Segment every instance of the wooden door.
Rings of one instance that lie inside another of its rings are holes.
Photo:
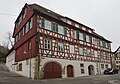
[[[67,68],[67,76],[69,77],[73,77],[73,66],[72,65],[68,65]]]
[[[44,69],[44,78],[46,79],[57,78],[61,78],[61,69],[60,65],[54,62],[51,62],[47,64]]]

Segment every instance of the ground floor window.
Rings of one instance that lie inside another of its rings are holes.
[[[104,64],[101,64],[101,69],[104,69]]]
[[[19,63],[16,68],[17,68],[17,71],[22,71],[22,63]]]
[[[84,64],[81,63],[80,65],[81,73],[82,74],[84,74]]]

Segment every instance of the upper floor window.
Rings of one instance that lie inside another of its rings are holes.
[[[52,25],[52,31],[54,32],[58,32],[58,24],[53,22]]]
[[[29,30],[29,22],[27,22],[25,28],[25,32],[26,34]]]
[[[58,33],[62,34],[63,36],[64,34],[64,27],[60,25],[58,25]]]
[[[58,51],[64,52],[64,44],[59,42],[58,43]]]
[[[70,53],[74,53],[74,45],[70,45]]]
[[[86,35],[86,42],[87,42],[91,43],[92,41],[92,37],[88,35]]]
[[[84,55],[84,49],[83,48],[79,48],[79,53],[80,55]]]
[[[50,51],[51,47],[51,40],[46,38],[44,40],[44,49],[49,49]]]
[[[49,20],[45,20],[43,17],[41,20],[41,27],[47,29],[47,30],[51,30],[51,22]]]
[[[33,18],[31,18],[30,21],[30,30],[33,26]]]
[[[23,13],[23,17],[24,19],[27,13],[27,8],[25,8]]]
[[[22,21],[22,13],[19,18],[19,23],[18,23],[19,25]]]
[[[77,39],[82,40],[84,40],[84,34],[78,31],[76,31],[77,35],[76,33],[77,37],[76,35]]]
[[[19,39],[20,41],[20,32],[16,35],[15,39],[16,43]]]
[[[18,26],[18,22],[15,23],[15,28],[19,27]]]
[[[100,40],[100,47],[104,46],[103,45],[103,41]]]
[[[72,25],[72,21],[68,20],[67,19],[67,23],[71,25]]]
[[[44,22],[45,26],[45,29],[50,30],[51,30],[51,22],[47,20],[43,20],[46,22]]]

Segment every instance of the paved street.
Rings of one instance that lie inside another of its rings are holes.
[[[120,84],[120,74],[118,75],[108,75],[92,76],[77,77],[75,78],[68,78],[54,79],[38,80],[37,81],[35,80],[25,78],[14,73],[10,73],[6,68],[4,64],[0,64],[0,84],[57,84],[55,83],[60,84]]]

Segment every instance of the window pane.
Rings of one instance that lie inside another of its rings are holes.
[[[79,54],[81,55],[85,54],[83,52],[83,48],[79,48]]]
[[[64,27],[64,35],[67,36],[67,29],[68,28]]]
[[[63,53],[64,49],[64,44],[62,43],[58,43],[58,51],[62,51]]]
[[[47,20],[45,20],[45,29],[50,30],[51,30],[51,22]]]
[[[83,40],[83,33],[80,33],[79,31],[79,40]]]
[[[33,26],[33,18],[31,18],[30,21],[30,30]]]
[[[64,35],[64,30],[63,26],[58,25],[58,33],[59,33],[63,35]]]

